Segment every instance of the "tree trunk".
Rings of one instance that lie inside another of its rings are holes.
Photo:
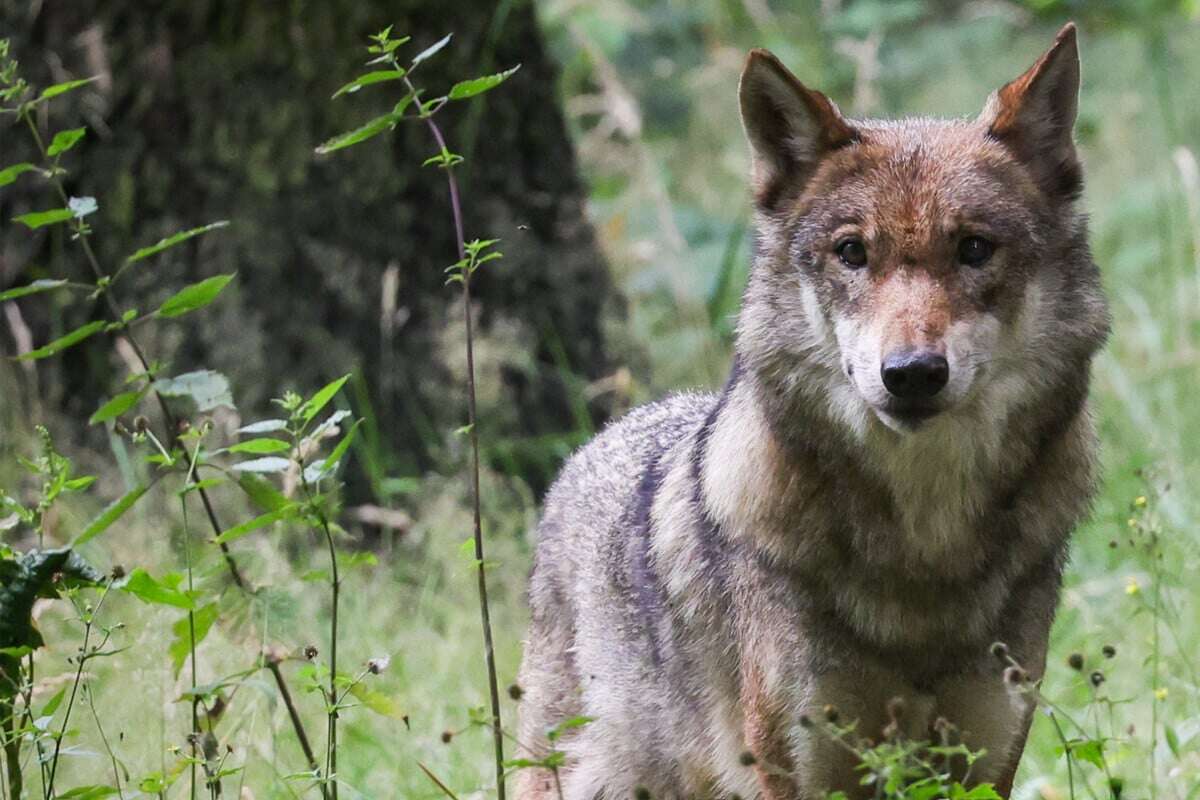
[[[385,83],[331,101],[334,90],[364,69],[366,36],[389,24],[414,38],[404,49],[411,55],[452,31],[452,44],[417,70],[413,80],[435,97],[456,81],[522,64],[505,85],[471,102],[450,105],[441,116],[452,149],[467,158],[462,168],[467,238],[500,238],[504,259],[487,265],[476,278],[482,326],[481,430],[486,441],[501,442],[492,459],[542,485],[570,444],[606,414],[602,403],[579,406],[580,383],[606,375],[611,365],[601,321],[620,306],[583,211],[585,196],[557,97],[556,78],[529,2],[455,1],[253,3],[201,0],[18,3],[0,0],[0,31],[11,36],[27,77],[40,84],[101,73],[101,81],[56,101],[44,123],[50,131],[87,123],[89,136],[65,158],[72,195],[98,197],[94,243],[110,272],[131,252],[170,233],[225,218],[233,224],[131,269],[116,288],[128,305],[149,310],[190,280],[237,271],[238,278],[217,303],[192,317],[139,329],[151,354],[170,362],[169,373],[207,366],[228,374],[245,417],[269,413],[268,400],[291,388],[304,392],[353,369],[364,378],[353,405],[377,424],[381,474],[413,474],[446,462],[451,431],[463,422],[461,311],[442,271],[457,257],[443,174],[420,163],[437,150],[422,125],[407,125],[350,150],[319,157],[313,147],[393,106],[399,86]],[[15,214],[53,204],[37,180],[23,180],[0,195],[0,214],[6,229],[0,249],[0,289],[34,278],[30,263],[86,279],[85,264],[60,229],[36,236],[6,222]],[[77,418],[84,418],[123,376],[114,370],[110,342],[100,340],[39,368],[57,403]],[[20,301],[39,342],[100,311],[80,302],[48,312],[56,301],[39,297]],[[27,155],[23,132],[6,123],[1,130],[5,165]]]

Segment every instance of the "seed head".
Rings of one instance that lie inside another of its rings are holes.
[[[1071,669],[1077,671],[1081,671],[1084,666],[1084,658],[1082,654],[1077,652],[1074,652],[1069,655],[1067,662]]]
[[[802,728],[809,729],[813,727],[813,722],[811,718],[806,714],[801,714],[799,718],[799,723]]]
[[[126,571],[123,565],[117,564],[111,568],[111,576],[113,580],[119,580],[126,576]]]
[[[990,650],[993,656],[1002,661],[1006,660],[1009,655],[1009,651],[1008,647],[1005,643],[997,641],[991,645]]]
[[[1105,644],[1102,648],[1102,653],[1104,657],[1109,659],[1114,658],[1116,654],[1116,650],[1114,646]]]
[[[739,756],[739,763],[743,766],[747,767],[756,764],[756,757],[750,751],[743,751]]]
[[[519,701],[523,698],[524,690],[519,685],[514,683],[508,687],[508,694],[513,701]]]
[[[1103,673],[1098,670],[1096,670],[1090,673],[1089,679],[1093,687],[1098,687],[1104,683],[1106,679]]]
[[[310,661],[314,660],[318,656],[319,652],[317,648],[313,645],[307,645],[303,651],[304,658]]]
[[[444,730],[441,735],[441,742],[444,744],[449,744],[452,740],[454,735],[452,731],[448,730]]]
[[[640,786],[635,789],[634,796],[636,800],[651,800],[651,793],[646,787]]]
[[[148,429],[150,424],[148,418],[142,414],[135,417],[133,422],[134,432],[138,434],[144,434]]]
[[[367,663],[367,671],[373,675],[377,675],[386,670],[390,663],[390,657],[384,657],[371,658]]]
[[[837,707],[831,704],[828,704],[823,707],[823,713],[825,718],[829,723],[833,724],[837,723],[840,716]]]

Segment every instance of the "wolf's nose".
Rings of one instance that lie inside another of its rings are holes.
[[[881,376],[886,389],[897,398],[917,400],[930,398],[937,394],[948,382],[949,372],[947,359],[933,351],[900,351],[888,356],[884,361],[881,368]]]

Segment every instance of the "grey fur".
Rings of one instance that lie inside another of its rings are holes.
[[[1108,313],[1073,197],[1045,197],[988,135],[988,115],[977,122],[835,123],[853,127],[854,148],[875,153],[869,165],[803,172],[788,213],[761,204],[789,196],[784,186],[760,196],[757,254],[739,321],[737,354],[730,379],[720,394],[678,394],[627,414],[570,459],[547,497],[528,595],[532,616],[521,673],[520,738],[526,758],[546,755],[546,729],[579,714],[595,718],[557,742],[567,755],[560,776],[565,800],[619,800],[644,789],[654,798],[815,798],[833,787],[855,791],[853,767],[835,747],[800,726],[800,718],[833,703],[867,735],[879,735],[889,697],[907,699],[906,734],[925,739],[937,715],[959,726],[967,743],[990,751],[974,776],[1008,788],[1027,729],[1030,707],[1007,692],[988,644],[1001,639],[1035,677],[1042,669],[1070,533],[1086,510],[1093,486],[1093,433],[1085,403],[1091,359],[1108,334]],[[954,285],[965,337],[981,326],[997,332],[977,361],[978,376],[959,402],[916,431],[897,432],[872,410],[872,394],[854,379],[859,334],[877,322],[865,284],[857,287],[822,256],[827,216],[870,203],[873,184],[882,196],[909,193],[913,207],[955,205],[963,186],[998,195],[995,220],[1023,233],[1004,254],[997,288],[984,276],[938,278]],[[549,771],[528,768],[518,775],[519,798],[557,797]],[[837,194],[857,179],[867,187],[845,202]]]

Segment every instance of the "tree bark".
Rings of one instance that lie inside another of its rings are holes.
[[[315,157],[314,146],[388,109],[398,98],[398,85],[375,86],[331,101],[337,87],[364,70],[366,36],[388,25],[411,36],[409,55],[453,31],[452,44],[418,70],[413,79],[435,97],[457,81],[522,64],[505,85],[473,101],[449,106],[441,116],[452,150],[462,154],[467,237],[502,238],[503,260],[488,264],[475,280],[483,330],[480,425],[486,441],[506,443],[492,451],[492,460],[542,486],[567,448],[607,413],[601,402],[578,407],[579,383],[604,376],[612,366],[602,321],[621,306],[584,214],[585,195],[557,96],[557,71],[546,52],[530,2],[455,1],[242,3],[225,0],[95,0],[30,4],[0,0],[0,29],[12,37],[26,76],[40,84],[101,73],[102,80],[55,103],[44,123],[52,131],[87,123],[89,136],[66,157],[72,195],[98,197],[94,244],[110,271],[135,249],[177,231],[223,218],[233,224],[131,269],[117,288],[128,304],[149,310],[190,280],[237,271],[238,279],[215,305],[180,322],[156,323],[139,332],[152,355],[170,361],[170,373],[206,365],[229,375],[243,415],[266,414],[269,399],[289,388],[304,392],[352,369],[361,372],[366,390],[354,399],[355,411],[372,415],[382,442],[379,474],[415,474],[447,463],[449,435],[463,420],[461,320],[442,270],[455,260],[455,243],[441,171],[419,165],[436,150],[422,126],[404,125],[359,147]],[[38,369],[60,407],[82,419],[119,380],[107,342],[96,341]],[[31,235],[8,224],[0,251],[0,288],[34,278],[33,263],[83,279],[83,265],[60,231]],[[39,340],[84,321],[87,308],[21,301]],[[0,219],[51,204],[34,179],[0,193]],[[24,142],[13,127],[3,128],[5,163],[21,159]]]

